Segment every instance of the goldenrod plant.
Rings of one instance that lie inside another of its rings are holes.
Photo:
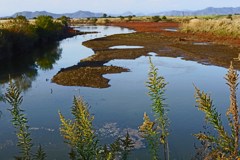
[[[21,94],[21,92],[14,83],[10,80],[9,88],[7,88],[7,93],[5,93],[6,98],[5,96],[6,101],[13,107],[10,109],[8,109],[11,113],[13,117],[12,120],[12,122],[15,127],[16,131],[14,131],[18,138],[19,139],[17,147],[18,146],[22,147],[20,153],[24,154],[22,156],[23,159],[31,159],[31,148],[33,145],[31,135],[28,131],[29,127],[27,124],[28,122],[26,116],[25,118],[24,110],[20,109],[19,107],[21,104],[23,100],[23,97],[19,94]]]
[[[196,103],[198,103],[199,104],[194,106],[198,108],[198,109],[204,112],[206,116],[205,121],[213,126],[216,131],[217,131],[218,135],[216,136],[209,135],[204,133],[194,134],[193,135],[203,142],[208,141],[213,146],[212,149],[207,157],[211,159],[239,159],[239,151],[238,147],[239,141],[239,120],[238,107],[236,97],[236,92],[238,84],[237,81],[239,78],[237,72],[233,67],[231,62],[231,64],[227,74],[226,75],[227,84],[230,88],[230,92],[231,94],[230,98],[231,102],[230,108],[227,111],[226,115],[228,118],[229,124],[231,127],[231,132],[228,132],[224,127],[222,123],[221,116],[222,115],[218,113],[217,109],[213,104],[213,98],[212,100],[209,93],[209,95],[205,93],[200,91],[196,86],[194,86],[196,91],[195,95]]]
[[[141,136],[145,139],[147,140],[148,144],[148,148],[150,148],[150,152],[149,153],[152,159],[155,160],[160,159],[159,157],[160,145],[159,137],[159,132],[158,132],[156,127],[153,127],[156,125],[156,121],[152,122],[150,122],[150,118],[147,115],[145,111],[144,116],[144,120],[143,125],[139,127],[139,131],[143,133],[139,136]]]
[[[20,153],[22,153],[22,155],[20,156],[15,156],[15,159],[19,159],[28,160],[32,159],[43,160],[46,156],[40,145],[37,154],[34,156],[32,156],[31,148],[33,145],[31,135],[28,130],[29,128],[28,124],[27,126],[28,121],[26,117],[25,118],[24,110],[20,109],[19,105],[20,106],[23,100],[23,97],[21,96],[21,92],[17,85],[13,83],[9,76],[10,85],[9,83],[9,88],[7,88],[7,92],[5,94],[5,100],[13,107],[10,109],[8,109],[11,113],[13,117],[12,120],[12,122],[15,127],[16,131],[14,131],[17,136],[19,140],[17,146],[21,147],[21,149]]]
[[[66,120],[62,115],[59,110],[60,119],[62,123],[60,127],[60,131],[61,135],[66,141],[63,142],[67,143],[71,148],[71,152],[69,153],[70,159],[75,160],[90,160],[94,159],[101,160],[113,160],[117,158],[121,158],[122,160],[126,160],[129,156],[134,146],[133,141],[127,131],[126,137],[122,138],[117,138],[115,142],[111,143],[109,147],[105,144],[104,146],[99,145],[99,141],[95,135],[95,131],[92,125],[94,118],[89,111],[90,106],[82,100],[81,96],[77,97],[77,99],[74,95],[73,105],[71,108],[71,112],[73,116],[74,120]]]
[[[153,159],[160,159],[157,153],[158,149],[157,145],[158,146],[163,145],[164,156],[164,160],[169,159],[169,155],[168,140],[169,132],[168,127],[170,126],[170,122],[168,117],[167,116],[167,106],[163,101],[167,98],[164,98],[164,94],[166,90],[165,87],[168,83],[165,83],[165,81],[164,77],[158,76],[157,70],[159,70],[153,64],[150,57],[149,58],[149,59],[151,67],[149,71],[148,77],[149,81],[145,82],[149,85],[146,85],[149,90],[148,94],[153,102],[151,105],[152,106],[152,110],[155,114],[155,120],[154,122],[150,122],[149,118],[145,113],[144,118],[145,122],[143,124],[140,128],[140,132],[143,132],[142,137],[146,138],[148,141],[151,151],[148,153],[151,154]],[[155,124],[156,124],[156,128],[153,128]],[[158,141],[155,140],[158,139]]]
[[[89,160],[94,159],[99,159],[100,153],[99,155],[100,148],[98,147],[98,143],[99,141],[94,134],[95,134],[95,131],[92,126],[92,122],[94,118],[89,111],[90,108],[88,104],[83,101],[81,97],[77,97],[77,99],[74,95],[73,105],[71,108],[71,112],[74,117],[74,120],[66,120],[62,115],[60,111],[59,110],[60,119],[62,123],[60,128],[60,132],[62,137],[68,141],[63,141],[66,143],[71,147],[77,152],[77,159]]]

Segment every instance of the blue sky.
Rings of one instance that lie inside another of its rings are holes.
[[[87,11],[95,12],[114,13],[123,13],[127,11],[130,11],[134,13],[148,13],[164,11],[175,10],[197,10],[206,8],[211,6],[212,7],[220,8],[221,7],[240,7],[240,0],[1,0],[0,7],[0,16],[9,16],[17,12],[26,11],[46,11],[54,13],[72,13],[80,10]]]

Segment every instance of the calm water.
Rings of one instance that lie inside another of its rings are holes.
[[[152,119],[151,108],[147,106],[151,104],[150,98],[144,93],[148,92],[144,83],[147,79],[150,66],[148,57],[143,56],[134,60],[112,60],[105,65],[111,65],[129,68],[131,72],[104,75],[104,77],[110,79],[109,83],[112,87],[101,89],[96,88],[60,86],[51,82],[51,78],[59,72],[62,68],[66,68],[76,64],[82,59],[95,54],[92,50],[81,45],[82,42],[91,39],[108,35],[120,33],[130,33],[134,31],[123,28],[110,26],[83,26],[80,31],[99,31],[102,33],[76,36],[34,51],[33,56],[20,57],[5,64],[0,64],[0,95],[5,93],[8,79],[8,74],[11,74],[14,80],[22,90],[24,100],[21,108],[25,110],[35,145],[34,150],[37,150],[36,146],[40,143],[47,154],[49,159],[68,159],[68,154],[69,148],[62,142],[63,140],[59,133],[59,126],[60,122],[58,112],[59,109],[66,118],[71,119],[70,107],[72,106],[73,95],[78,96],[80,91],[82,98],[92,106],[90,112],[95,115],[94,124],[102,144],[111,142],[118,136],[124,136],[128,130],[137,143],[140,149],[136,149],[132,154],[131,159],[150,159],[147,156],[144,142],[139,136],[137,132],[138,128],[143,122],[143,115],[145,111]],[[189,153],[194,154],[194,144],[199,141],[190,134],[200,132],[205,124],[203,119],[204,115],[194,107],[195,102],[194,95],[195,91],[192,82],[199,88],[206,92],[212,92],[212,98],[214,98],[214,103],[222,114],[225,121],[225,112],[230,103],[229,98],[229,92],[225,80],[221,77],[225,76],[227,69],[219,67],[207,65],[203,65],[196,62],[185,61],[180,58],[174,58],[158,57],[153,53],[149,53],[152,57],[152,61],[159,69],[158,73],[166,79],[169,83],[166,87],[166,102],[170,107],[169,117],[171,121],[169,143],[171,159],[190,159]],[[3,113],[0,122],[0,159],[9,159],[18,154],[19,150],[16,146],[17,141],[11,121],[11,116],[7,110],[10,106],[6,103],[0,101],[0,109]]]

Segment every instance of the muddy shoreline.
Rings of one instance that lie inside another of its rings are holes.
[[[180,57],[185,60],[189,60],[196,61],[202,64],[207,65],[214,65],[223,67],[228,68],[232,60],[233,64],[236,69],[240,70],[240,64],[238,60],[239,48],[235,46],[219,44],[215,41],[210,39],[199,39],[195,38],[199,35],[186,34],[175,32],[159,30],[158,32],[151,32],[151,28],[149,29],[147,25],[139,27],[139,25],[135,28],[141,30],[131,34],[114,35],[103,38],[99,38],[84,42],[83,41],[83,45],[94,50],[95,54],[88,58],[80,61],[109,61],[113,59],[133,59],[143,55],[146,56],[150,52],[155,52],[157,56],[170,57]],[[108,49],[110,47],[119,45],[144,46],[144,48],[138,49]],[[162,28],[175,28],[178,24],[174,23],[170,23],[166,24],[165,22],[158,24],[158,28],[162,24]],[[146,32],[140,32],[144,29],[141,27],[145,27]],[[131,28],[135,29],[133,24]],[[125,26],[122,23],[121,26]],[[121,25],[117,23],[116,25]]]
[[[106,71],[104,64],[112,60],[117,59],[135,59],[141,56],[149,56],[148,52],[153,52],[157,54],[156,56],[165,57],[171,57],[175,58],[180,57],[184,60],[188,60],[195,61],[204,65],[214,65],[226,68],[230,68],[229,67],[231,60],[235,69],[240,70],[240,61],[237,60],[239,52],[238,48],[227,45],[216,44],[214,41],[200,41],[191,37],[191,35],[187,35],[183,36],[182,34],[177,32],[164,31],[160,31],[156,32],[138,32],[127,34],[118,34],[109,36],[102,38],[98,38],[91,40],[83,42],[82,45],[92,49],[95,54],[87,58],[81,60],[77,66],[71,67],[64,69],[54,76],[55,77],[51,80],[55,83],[62,85],[71,85],[93,87],[100,88],[104,88],[109,86],[107,81],[100,80],[103,74],[125,72],[129,70],[117,68],[112,67],[110,72]],[[119,45],[134,46],[143,46],[143,48],[125,49],[111,49],[108,47],[119,46]],[[86,77],[82,76],[77,78],[76,74],[83,74],[84,70],[88,70]],[[71,77],[72,81],[70,82],[66,82],[66,77]],[[95,85],[97,80],[102,81],[102,84]],[[98,67],[98,70],[95,74],[94,67]],[[83,84],[83,82],[89,82],[89,84]],[[90,85],[90,80],[94,85]],[[176,27],[175,23],[172,28]],[[178,35],[182,35],[181,37]]]

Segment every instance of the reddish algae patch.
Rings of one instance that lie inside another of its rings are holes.
[[[179,27],[179,23],[169,22],[117,22],[115,23],[110,23],[107,25],[112,25],[123,26],[129,28],[131,28],[137,31],[138,32],[165,32],[164,28],[177,28]]]

